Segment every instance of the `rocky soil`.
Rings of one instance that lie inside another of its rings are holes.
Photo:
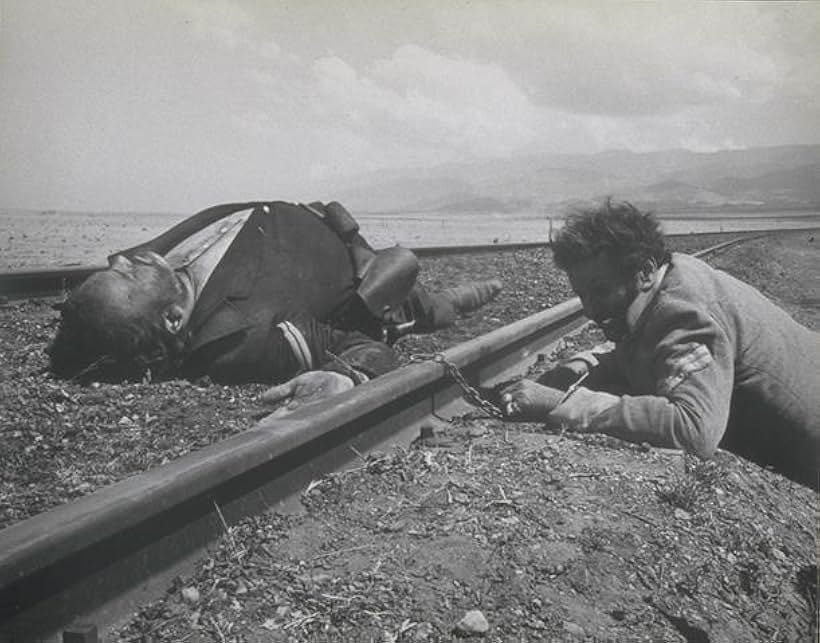
[[[0,474],[0,528],[95,490],[100,487],[164,463],[183,454],[242,431],[267,410],[257,402],[264,385],[222,386],[179,380],[159,383],[117,385],[94,383],[90,387],[52,379],[48,373],[45,350],[54,333],[58,316],[52,307],[56,300],[0,301],[0,436],[0,453],[5,466]],[[435,335],[404,337],[397,347],[404,355],[441,350],[565,300],[572,295],[565,277],[553,266],[547,249],[473,254],[425,259],[422,268],[423,281],[432,288],[446,287],[464,280],[500,277],[507,286],[499,298],[476,314]],[[688,250],[719,242],[723,237],[708,236],[681,241]]]
[[[139,610],[115,636],[119,641],[447,641],[472,635],[490,641],[809,641],[816,612],[816,494],[726,453],[707,463],[598,437],[544,434],[537,425],[510,425],[468,415],[436,426],[434,437],[405,448],[367,456],[357,468],[316,480],[302,495],[301,512],[257,517],[231,526],[222,543],[198,564],[192,576],[178,579],[162,599]],[[9,524],[243,430],[264,410],[257,400],[264,386],[227,387],[178,381],[155,384],[82,386],[53,380],[45,371],[44,354],[56,317],[48,301],[6,302],[0,309],[0,446],[5,466],[0,477],[0,526]],[[424,281],[435,288],[470,278],[501,277],[508,286],[500,298],[452,329],[432,336],[404,338],[398,346],[404,355],[443,349],[570,297],[566,279],[552,267],[548,251],[531,250],[429,259],[423,263]],[[782,234],[725,251],[710,260],[763,289],[807,325],[818,327],[818,247],[803,232]],[[679,249],[690,250],[717,242],[709,238],[675,240]],[[566,343],[564,353],[597,338],[591,333]]]

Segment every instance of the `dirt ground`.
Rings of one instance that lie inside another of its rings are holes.
[[[272,513],[231,525],[222,542],[198,562],[192,575],[177,579],[162,598],[133,614],[109,640],[166,642],[452,641],[471,636],[488,641],[810,641],[816,614],[817,495],[725,452],[706,464],[677,453],[628,445],[600,437],[545,434],[538,425],[506,424],[471,414],[436,424],[434,438],[365,457],[357,468],[314,481],[303,493],[296,513]],[[0,526],[11,523],[243,430],[260,411],[258,396],[264,386],[222,387],[203,382],[81,386],[49,378],[43,351],[54,331],[55,314],[48,302],[33,300],[0,305],[0,435],[4,469],[0,477]],[[546,250],[424,260],[423,277],[433,287],[469,278],[502,277],[508,286],[496,302],[441,334],[405,338],[398,347],[405,354],[440,350],[568,298],[567,281],[552,267]],[[713,256],[709,261],[756,285],[807,325],[818,329],[818,240],[807,232],[792,232],[750,242]],[[592,330],[564,343],[556,358],[599,338]],[[676,247],[689,250],[718,241],[715,237],[678,241]]]
[[[817,604],[817,495],[724,451],[707,463],[674,452],[625,444],[605,437],[545,434],[538,425],[509,424],[471,414],[435,424],[434,436],[384,453],[368,454],[356,468],[316,480],[303,492],[297,513],[272,513],[231,525],[220,545],[201,560],[194,575],[176,580],[162,599],[141,609],[118,633],[117,641],[358,642],[453,641],[471,637],[488,641],[666,641],[706,642],[815,641]],[[817,328],[818,246],[804,234],[788,234],[727,250],[711,261],[747,278],[806,323]],[[593,330],[562,347],[565,353],[598,338]]]
[[[240,432],[268,410],[257,401],[265,385],[217,386],[205,380],[190,382],[183,380],[119,385],[100,383],[84,386],[75,382],[55,380],[47,371],[46,347],[54,334],[58,317],[51,305],[57,300],[33,300],[12,301],[0,307],[0,399],[10,401],[0,405],[0,456],[5,466],[0,472],[0,528],[36,514]],[[428,258],[422,261],[422,281],[433,290],[471,279],[501,278],[506,287],[495,301],[451,327],[431,335],[405,336],[396,347],[404,359],[417,352],[437,352],[568,299],[572,294],[564,274],[552,266],[549,250],[540,248],[523,251],[507,251]],[[724,241],[724,235],[676,239],[677,247],[691,250]]]

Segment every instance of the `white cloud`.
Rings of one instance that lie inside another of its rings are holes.
[[[491,109],[500,103],[522,105],[527,104],[527,99],[501,66],[493,63],[482,63],[459,57],[449,57],[415,45],[404,45],[396,49],[391,58],[378,60],[371,65],[369,71],[384,85],[402,93],[414,91],[427,95],[439,97],[450,104],[471,106],[483,102]]]
[[[6,99],[0,114],[0,149],[9,150],[0,161],[0,191],[9,203],[46,202],[60,208],[73,199],[118,201],[131,185],[143,186],[132,195],[161,204],[188,202],[192,194],[239,197],[363,170],[509,155],[521,150],[545,152],[592,152],[614,147],[643,150],[683,146],[693,149],[818,142],[820,115],[820,2],[709,3],[531,0],[416,0],[402,3],[229,0],[168,0],[146,3],[56,3],[49,0],[2,1],[0,92]]]
[[[315,109],[328,118],[356,130],[367,130],[386,145],[392,140],[415,146],[427,146],[431,149],[449,149],[451,154],[503,154],[526,144],[532,137],[537,114],[527,97],[499,66],[446,57],[415,45],[398,47],[390,58],[376,60],[360,73],[348,63],[337,57],[322,58],[314,63],[312,69],[319,96]]]
[[[277,60],[282,54],[282,46],[256,21],[254,7],[245,8],[238,3],[230,0],[167,0],[167,5],[184,17],[186,26],[197,38],[211,42],[234,52],[238,50],[268,60]]]
[[[776,26],[770,16],[762,15],[755,3],[727,3],[519,2],[514,5],[488,2],[464,12],[453,8],[443,20],[460,24],[471,39],[461,47],[477,59],[491,55],[516,73],[516,77],[540,104],[578,113],[628,115],[671,113],[687,106],[752,98],[771,91],[781,75],[774,55],[765,48]]]

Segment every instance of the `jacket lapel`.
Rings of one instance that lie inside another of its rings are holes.
[[[260,202],[247,202],[243,203],[233,203],[217,205],[203,210],[179,223],[155,238],[138,245],[115,253],[109,256],[109,261],[117,255],[132,257],[140,252],[150,250],[162,255],[166,254],[173,248],[187,238],[211,224],[240,211],[260,207]]]
[[[205,345],[232,334],[246,330],[252,325],[253,321],[238,305],[236,301],[226,298],[213,307],[201,321],[196,328],[191,327],[191,337],[188,347],[189,352],[193,352]]]
[[[192,349],[231,333],[247,328],[254,322],[242,309],[241,302],[251,295],[258,275],[264,240],[263,235],[258,234],[254,220],[255,211],[239,232],[212,273],[197,301],[188,327],[192,337]]]

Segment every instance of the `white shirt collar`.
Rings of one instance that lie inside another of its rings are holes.
[[[216,267],[250,215],[250,211],[245,211],[217,225],[213,224],[185,241],[170,252],[167,260],[179,270],[185,270],[188,274],[195,289],[195,300],[198,298]]]

